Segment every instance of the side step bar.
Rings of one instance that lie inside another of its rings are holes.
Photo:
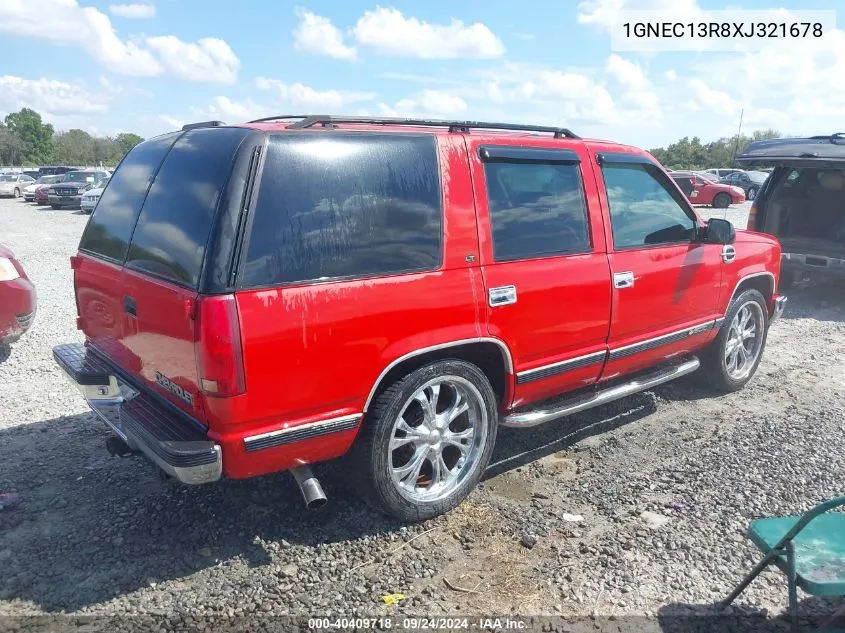
[[[699,369],[700,363],[698,358],[694,357],[681,363],[651,371],[629,381],[591,393],[556,402],[547,408],[537,408],[525,411],[517,411],[505,417],[501,422],[501,426],[521,428],[532,427],[614,401],[654,387],[691,373]]]

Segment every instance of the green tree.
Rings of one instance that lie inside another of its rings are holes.
[[[663,148],[656,148],[651,150],[652,155],[662,164],[669,169],[696,169],[729,167],[733,165],[735,157],[743,153],[752,141],[776,138],[784,136],[779,131],[772,129],[754,131],[751,136],[744,135],[729,137],[723,137],[703,145],[698,137],[685,137]]]
[[[136,134],[132,133],[121,133],[114,139],[119,155],[117,158],[118,161],[129,151],[144,140],[143,138]]]
[[[18,135],[5,128],[1,123],[0,125],[0,166],[6,166],[21,165],[23,161],[24,149],[24,145]]]
[[[40,113],[28,108],[23,108],[18,112],[8,114],[5,118],[6,128],[18,137],[23,144],[23,162],[34,164],[41,164],[50,162],[52,158],[53,146],[53,136],[54,130],[52,125],[43,123]]]
[[[95,141],[93,137],[82,129],[72,129],[68,131],[60,133],[55,136],[54,151],[54,155],[57,162],[73,165],[89,165],[94,164],[95,156],[94,158]]]

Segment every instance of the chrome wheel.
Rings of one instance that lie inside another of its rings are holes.
[[[739,309],[731,322],[725,346],[724,360],[726,370],[731,379],[738,381],[745,379],[754,369],[763,345],[765,323],[761,306],[755,301],[749,301]]]
[[[757,190],[753,187],[748,190],[747,195],[747,199],[750,200],[754,200],[756,196]]]
[[[393,425],[388,449],[392,480],[401,496],[413,502],[433,502],[448,498],[477,469],[486,441],[490,423],[482,395],[470,381],[458,376],[441,376],[425,383],[405,402]]]

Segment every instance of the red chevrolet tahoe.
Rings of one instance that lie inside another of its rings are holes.
[[[108,184],[72,258],[79,322],[87,343],[57,346],[53,356],[111,430],[109,449],[120,454],[142,453],[175,479],[191,484],[291,470],[309,505],[320,505],[326,496],[308,465],[345,456],[345,466],[369,503],[404,520],[422,520],[456,507],[479,480],[491,456],[498,426],[526,427],[558,419],[697,371],[719,390],[738,390],[752,377],[760,361],[770,323],[782,313],[786,299],[776,293],[781,252],[777,240],[755,232],[737,231],[726,220],[701,221],[674,182],[648,153],[616,143],[581,139],[567,129],[494,123],[310,116],[270,118],[232,127],[211,121],[145,141],[128,153]]]

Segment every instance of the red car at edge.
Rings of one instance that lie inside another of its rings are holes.
[[[35,288],[26,275],[20,263],[9,249],[0,245],[0,345],[7,345],[16,341],[31,327],[35,314],[37,301]]]

